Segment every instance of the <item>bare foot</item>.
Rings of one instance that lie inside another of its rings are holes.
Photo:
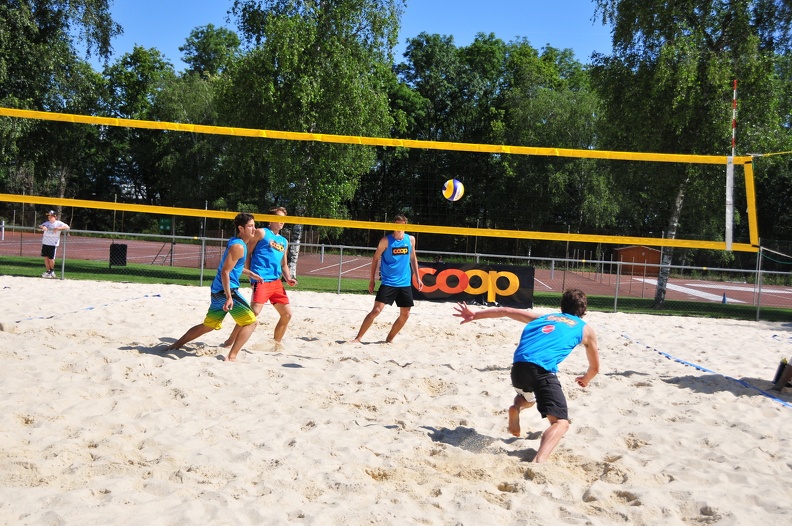
[[[236,355],[233,356],[232,357],[230,353],[226,358],[225,361],[237,362],[236,361]]]
[[[361,343],[361,339],[357,338],[351,340],[349,340],[349,343]]]
[[[519,418],[520,410],[517,406],[511,405],[508,410],[508,430],[513,436],[518,437],[521,435],[520,422]]]
[[[233,343],[233,341],[229,339],[220,344],[220,347],[226,348],[231,346]]]

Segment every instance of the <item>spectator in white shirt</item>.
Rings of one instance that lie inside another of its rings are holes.
[[[50,210],[47,214],[47,221],[38,226],[43,233],[41,256],[44,257],[45,271],[42,275],[42,278],[48,278],[53,279],[57,277],[54,271],[56,249],[59,245],[60,241],[60,232],[69,230],[69,225],[57,219],[57,214],[54,210]]]

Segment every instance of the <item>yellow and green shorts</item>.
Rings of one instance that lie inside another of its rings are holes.
[[[223,291],[211,294],[211,303],[203,324],[216,330],[220,330],[226,314],[230,313],[235,322],[241,326],[246,326],[256,322],[256,316],[247,301],[238,293],[238,289],[232,289],[233,306],[230,311],[226,312],[224,308],[226,301],[226,297]]]

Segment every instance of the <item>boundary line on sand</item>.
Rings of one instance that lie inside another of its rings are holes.
[[[644,346],[644,348],[654,351],[668,359],[686,366],[692,367],[700,371],[717,375],[729,380],[731,380],[745,387],[753,389],[757,391],[764,396],[786,407],[792,408],[792,404],[780,399],[772,394],[765,391],[742,380],[737,379],[730,376],[719,373],[697,364],[692,363],[675,357],[669,354],[635,340],[623,333],[622,336],[631,342]]]

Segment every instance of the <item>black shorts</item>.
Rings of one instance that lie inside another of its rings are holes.
[[[41,252],[41,256],[50,259],[55,259],[56,250],[57,246],[47,245],[42,245]]]
[[[512,364],[511,373],[512,386],[522,391],[535,393],[537,408],[543,418],[550,414],[559,419],[568,420],[568,407],[558,377],[553,373],[535,364],[526,362],[516,362]]]
[[[411,286],[403,287],[394,287],[386,285],[381,285],[377,293],[375,300],[388,305],[392,305],[395,299],[397,307],[413,307],[414,303]]]

